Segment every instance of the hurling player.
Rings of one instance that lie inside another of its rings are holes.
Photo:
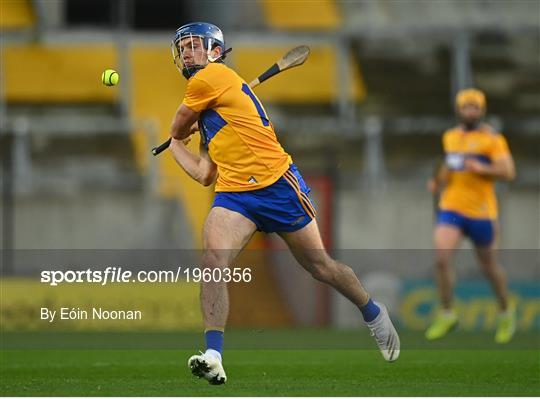
[[[325,251],[315,217],[315,211],[308,195],[310,191],[290,156],[280,145],[268,116],[262,104],[244,80],[222,62],[226,51],[223,35],[219,28],[209,23],[191,23],[178,28],[172,43],[174,61],[188,82],[185,96],[174,117],[170,132],[172,139],[170,149],[177,163],[194,179],[207,187],[215,182],[215,198],[205,223],[203,233],[204,254],[202,268],[228,267],[256,231],[275,232],[285,241],[300,264],[316,279],[332,286],[357,306],[386,360],[393,361],[398,358],[400,349],[399,338],[384,305],[374,302],[361,284],[351,268],[331,258]],[[222,364],[223,336],[229,309],[227,285],[221,281],[201,282],[201,304],[205,328],[206,352],[189,358],[188,364],[193,374],[206,379],[212,384],[222,384],[227,380]],[[196,121],[200,130],[201,140],[199,154],[194,154],[187,149],[183,141],[196,131]]]
[[[510,303],[505,272],[496,259],[496,242],[498,209],[494,185],[496,180],[512,180],[515,176],[514,162],[504,136],[482,121],[486,110],[486,99],[481,91],[474,89],[467,89],[459,92],[456,98],[456,111],[460,121],[459,125],[446,131],[443,136],[443,147],[445,155],[445,162],[439,169],[435,178],[428,182],[429,189],[434,193],[442,189],[434,235],[434,244],[436,251],[436,276],[441,309],[426,332],[426,339],[431,340],[443,337],[458,324],[458,319],[453,303],[454,274],[451,265],[451,257],[464,236],[470,239],[475,248],[480,267],[491,284],[499,305],[500,311],[495,339],[499,343],[505,343],[510,341],[515,331],[515,307]]]

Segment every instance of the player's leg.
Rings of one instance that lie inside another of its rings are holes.
[[[298,231],[290,232],[281,232],[280,236],[284,239],[299,263],[316,279],[330,285],[346,297],[360,309],[365,321],[375,338],[384,358],[389,361],[395,361],[399,357],[400,345],[399,337],[391,322],[386,309],[384,305],[373,302],[355,274],[351,268],[331,258],[324,248],[316,220],[314,219]]]
[[[489,221],[475,222],[474,239],[476,252],[480,266],[485,275],[490,282],[498,302],[500,310],[495,338],[496,342],[501,343],[505,343],[510,341],[515,333],[516,323],[515,306],[510,303],[506,274],[502,266],[497,262],[496,255],[496,246],[497,226],[495,222]]]
[[[455,274],[451,263],[455,250],[460,244],[463,234],[459,227],[452,225],[444,224],[440,224],[435,227],[434,236],[435,258],[435,266],[436,280],[440,302],[442,309],[449,310],[453,308],[453,292],[455,281]]]
[[[241,214],[221,207],[213,207],[209,214],[204,225],[203,241],[204,251],[202,262],[202,268],[227,268],[252,236],[256,230],[256,225],[250,220]],[[213,281],[207,282],[202,281],[201,286],[201,303],[205,328],[209,329],[213,328],[224,329],[228,315],[228,296],[226,283]]]
[[[290,233],[279,233],[286,243],[297,260],[315,279],[328,284],[335,288],[358,307],[361,308],[366,305],[369,300],[369,295],[361,284],[351,268],[339,262],[332,259],[327,253],[322,242],[316,220],[315,219],[298,231]]]
[[[498,302],[501,311],[507,311],[509,304],[509,298],[506,275],[504,270],[497,261],[496,256],[496,246],[495,242],[496,232],[496,226],[491,222],[487,222],[491,226],[485,229],[485,239],[484,236],[482,242],[480,237],[475,240],[475,248],[480,267],[492,286]]]
[[[205,328],[206,350],[204,354],[192,356],[187,363],[193,374],[206,379],[212,384],[223,384],[227,379],[221,363],[221,357],[224,331],[229,311],[229,301],[227,283],[220,281],[202,281],[200,298],[204,324]],[[239,252],[246,244],[256,230],[256,225],[248,218],[237,212],[220,207],[213,207],[206,220],[204,228],[203,237],[204,252],[201,267],[204,269],[225,268],[229,267]]]
[[[431,325],[426,331],[426,338],[430,340],[441,338],[458,325],[457,312],[453,308],[453,292],[455,281],[455,275],[451,263],[454,252],[461,242],[463,234],[460,227],[456,224],[444,223],[438,223],[435,228],[434,233],[435,263],[435,270],[437,289],[441,308],[437,313]]]

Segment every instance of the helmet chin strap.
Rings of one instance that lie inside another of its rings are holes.
[[[186,66],[182,68],[182,75],[188,80],[200,70],[204,69],[205,66],[201,65],[192,65],[194,66],[186,67]]]

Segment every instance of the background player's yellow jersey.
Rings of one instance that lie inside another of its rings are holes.
[[[486,163],[490,163],[498,159],[510,156],[510,152],[506,141],[502,135],[493,131],[489,125],[482,124],[478,129],[471,131],[465,131],[458,127],[446,131],[443,136],[443,143],[446,165],[451,171],[448,183],[443,192],[439,204],[440,209],[458,212],[470,218],[487,219],[496,219],[498,215],[497,202],[494,187],[494,179],[469,172],[464,170],[464,163],[466,158],[473,158]]]
[[[291,158],[284,150],[278,141],[272,126],[261,103],[243,79],[238,76],[236,72],[221,63],[211,63],[189,79],[183,103],[195,112],[201,112],[199,121],[201,129],[201,138],[208,149],[209,155],[218,168],[218,175],[215,191],[247,191],[264,188],[272,184],[282,176],[292,162]]]

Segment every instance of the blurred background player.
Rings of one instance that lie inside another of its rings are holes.
[[[384,306],[373,302],[350,267],[331,259],[324,248],[315,217],[315,212],[308,195],[310,191],[292,160],[279,143],[266,112],[258,99],[242,78],[222,63],[225,49],[223,34],[219,28],[209,23],[190,23],[178,29],[172,43],[174,61],[188,82],[185,96],[175,115],[171,129],[172,140],[170,148],[178,164],[196,181],[206,186],[216,182],[214,201],[203,228],[203,268],[228,267],[256,231],[275,232],[283,238],[300,264],[316,279],[332,286],[357,306],[386,360],[393,361],[399,357],[399,338]],[[192,356],[187,363],[194,375],[205,378],[212,384],[222,384],[227,380],[222,364],[223,334],[229,311],[228,285],[222,281],[201,282],[201,300],[207,349],[204,354]],[[196,130],[192,127],[198,120],[202,139],[198,156],[187,150],[184,141]]]
[[[451,263],[452,256],[464,236],[470,239],[474,245],[480,267],[491,284],[497,299],[500,310],[495,338],[496,343],[505,343],[510,341],[515,331],[516,326],[514,305],[509,302],[509,296],[505,272],[496,259],[496,245],[498,209],[494,186],[495,180],[513,180],[515,176],[514,163],[504,136],[482,121],[486,111],[486,97],[481,91],[474,89],[464,89],[457,94],[455,104],[458,117],[460,121],[459,125],[446,131],[443,136],[443,147],[446,161],[439,169],[435,177],[428,182],[428,189],[434,193],[442,189],[434,236],[434,244],[436,251],[436,278],[441,307],[433,322],[426,332],[426,338],[431,341],[442,337],[458,325],[458,317],[453,304],[453,291],[455,278]]]

